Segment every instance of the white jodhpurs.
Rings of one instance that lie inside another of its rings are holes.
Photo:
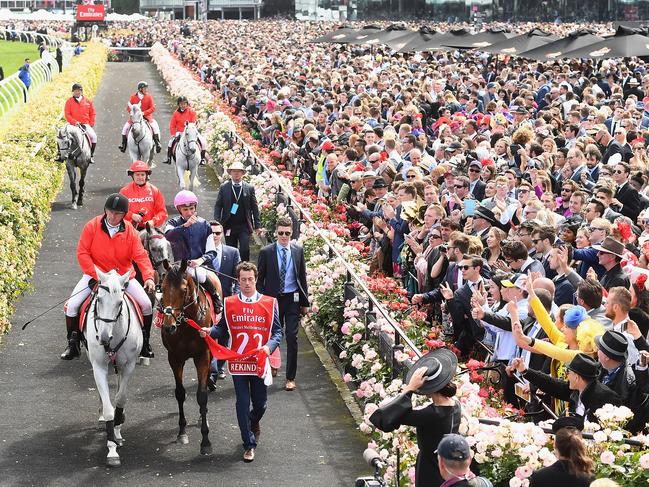
[[[83,129],[88,135],[91,142],[91,143],[96,144],[97,142],[97,136],[95,131],[94,128],[89,125],[85,124],[81,124],[83,125]]]
[[[78,317],[79,309],[87,297],[90,295],[91,291],[88,286],[91,276],[84,274],[73,290],[72,294],[67,303],[66,316],[71,317]],[[127,287],[126,291],[138,304],[144,316],[148,316],[152,314],[152,307],[150,299],[141,285],[137,280],[131,279]]]
[[[149,122],[148,122],[154,134],[159,135],[160,131],[159,126],[156,120],[155,119]],[[122,131],[122,135],[126,136],[127,135],[132,123],[130,119],[130,117],[124,125]]]

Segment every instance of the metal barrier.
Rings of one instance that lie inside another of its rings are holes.
[[[33,31],[26,31],[3,28],[0,28],[0,38],[9,41],[13,40],[30,43],[39,43],[39,39],[49,46],[56,47],[62,47],[69,42],[64,39],[62,39],[55,36],[51,36],[47,34],[43,34]]]

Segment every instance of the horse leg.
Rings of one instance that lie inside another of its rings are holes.
[[[70,185],[70,189],[72,194],[71,207],[73,209],[77,209],[76,198],[77,194],[76,187],[76,169],[73,163],[69,159],[66,164],[66,167],[69,179]]]
[[[93,373],[97,387],[99,393],[102,401],[103,411],[103,416],[106,422],[107,444],[108,451],[107,458],[107,465],[113,467],[120,466],[121,464],[119,456],[117,452],[117,446],[114,429],[114,410],[110,398],[108,382],[108,372],[106,366],[102,364],[93,363]]]
[[[178,158],[178,154],[177,156],[176,163],[176,170],[181,190],[184,190],[185,188],[184,172],[185,172],[184,166]]]
[[[79,191],[77,201],[77,205],[79,206],[83,206],[83,200],[85,183],[85,179],[88,167],[87,165],[84,167],[80,168]]]
[[[116,442],[118,446],[122,446],[124,441],[121,432],[121,428],[125,420],[124,410],[127,400],[127,387],[135,367],[135,360],[132,360],[123,367],[118,377],[118,390],[116,396],[116,404],[114,420],[114,429]]]
[[[178,404],[179,416],[179,429],[177,439],[179,443],[184,445],[189,443],[188,435],[186,433],[186,424],[187,424],[184,412],[184,404],[186,393],[183,383],[183,378],[184,362],[174,358],[169,353],[168,358],[171,367],[173,371],[176,385],[175,392],[175,396]]]
[[[194,191],[194,185],[196,174],[198,163],[197,161],[195,165],[189,165],[190,174],[189,179],[190,191]]]
[[[202,357],[194,357],[194,362],[197,372],[198,382],[198,386],[196,395],[201,417],[201,429],[202,439],[200,449],[201,455],[207,455],[212,453],[212,447],[209,438],[209,425],[207,419],[207,408],[208,394],[207,385],[210,367],[210,358],[209,351],[206,350]]]

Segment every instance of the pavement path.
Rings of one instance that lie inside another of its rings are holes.
[[[122,468],[110,469],[105,466],[106,447],[105,430],[98,423],[98,398],[89,361],[84,352],[81,359],[69,362],[58,359],[66,343],[63,310],[53,310],[21,332],[21,324],[68,296],[81,274],[76,259],[76,246],[82,226],[92,217],[101,213],[106,196],[127,183],[128,160],[117,149],[126,114],[123,106],[139,80],[148,80],[158,108],[156,115],[166,140],[168,123],[173,107],[153,64],[145,63],[109,63],[96,100],[98,142],[97,163],[89,168],[85,206],[76,211],[69,210],[70,195],[67,180],[55,203],[34,273],[32,293],[22,297],[12,321],[13,328],[0,344],[0,486],[92,485],[181,486],[187,485],[236,486],[352,486],[355,477],[367,471],[362,459],[364,440],[330,379],[306,338],[301,333],[297,391],[284,392],[282,377],[269,390],[268,410],[262,422],[262,438],[253,464],[244,464],[234,405],[235,398],[231,380],[222,381],[209,397],[208,410],[214,455],[200,456],[195,370],[191,363],[185,369],[189,445],[177,445],[177,406],[173,392],[173,377],[158,333],[151,339],[156,356],[150,367],[138,366],[131,382],[123,432],[126,442],[121,450]],[[171,166],[161,164],[162,154],[158,155],[152,181],[164,192],[170,215],[176,214],[171,202],[178,186]],[[206,183],[197,190],[200,201],[199,214],[210,219],[216,190]],[[202,170],[201,181],[208,181]],[[113,392],[116,380],[111,378]]]

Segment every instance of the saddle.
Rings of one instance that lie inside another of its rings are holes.
[[[79,331],[82,333],[85,327],[88,314],[88,310],[95,297],[95,293],[91,293],[85,300],[82,304],[79,309]],[[126,298],[133,306],[137,314],[141,328],[143,325],[143,315],[140,307],[136,301],[129,295],[125,293]],[[67,300],[64,306],[64,311],[67,311]]]
[[[174,161],[176,160],[176,149],[180,141],[181,136],[175,136],[172,143],[171,150],[171,155]]]

